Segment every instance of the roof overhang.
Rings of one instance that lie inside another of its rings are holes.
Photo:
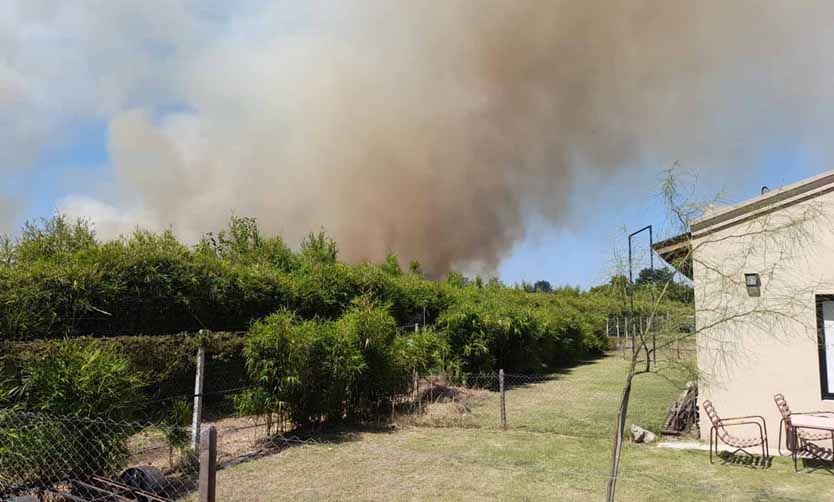
[[[692,280],[692,258],[691,253],[692,249],[691,242],[691,234],[687,232],[665,240],[653,244],[652,249],[666,262],[688,278]]]
[[[834,169],[766,193],[735,205],[711,211],[691,223],[691,231],[656,243],[651,247],[660,257],[688,278],[692,279],[692,240],[698,240],[708,235],[751,220],[772,212],[809,200],[824,194],[834,192]]]
[[[827,193],[834,192],[834,169],[820,174],[763,194],[738,204],[710,212],[702,217],[692,222],[691,226],[692,238],[697,239],[709,234],[746,222],[777,210],[782,209],[806,201]]]

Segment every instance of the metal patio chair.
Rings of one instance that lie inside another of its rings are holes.
[[[737,449],[729,454],[734,455],[739,452],[743,452],[752,458],[756,457],[747,449],[755,447],[761,447],[762,453],[762,465],[766,465],[766,461],[769,457],[769,450],[766,432],[766,423],[764,418],[760,416],[748,416],[727,418],[723,419],[718,416],[711,401],[707,400],[703,402],[703,407],[712,424],[710,431],[710,463],[713,463],[713,451],[717,457],[719,440],[730,447]],[[729,432],[728,428],[739,426],[749,426],[754,424],[758,429],[758,436],[748,437],[740,437]]]
[[[783,454],[781,448],[782,441],[781,437],[784,429],[786,449],[791,453],[796,468],[797,452],[806,452],[819,460],[828,461],[825,457],[811,441],[832,441],[832,451],[834,451],[834,432],[825,430],[794,426],[792,416],[809,416],[834,417],[834,412],[821,411],[797,413],[792,412],[783,394],[774,394],[774,400],[782,417],[779,428],[778,448],[779,454]]]

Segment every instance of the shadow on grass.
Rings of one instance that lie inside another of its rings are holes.
[[[256,448],[251,451],[234,458],[223,461],[218,463],[218,470],[227,468],[274,455],[296,447],[305,446],[335,445],[362,440],[360,435],[364,433],[389,434],[395,432],[396,426],[386,423],[339,423],[316,428],[310,427],[303,427],[259,439]]]
[[[491,392],[498,390],[497,372],[488,380],[457,381],[453,378],[438,376],[421,380],[421,388],[406,400],[395,403],[390,411],[390,419],[382,418],[377,422],[361,422],[357,423],[343,422],[316,428],[308,427],[295,429],[284,433],[258,439],[254,448],[240,455],[224,460],[218,465],[220,469],[275,455],[296,446],[333,445],[360,440],[363,433],[395,433],[398,424],[422,427],[482,428],[469,405],[482,399]],[[505,375],[505,390],[523,388],[558,380],[572,374],[577,368],[598,363],[610,356],[604,352],[587,356],[569,364],[544,368],[540,374]],[[446,404],[449,409],[438,415],[436,406]]]
[[[600,352],[596,353],[587,354],[575,361],[567,363],[557,364],[551,367],[549,367],[546,373],[551,374],[561,374],[566,375],[572,373],[576,368],[597,363],[611,356],[611,352]]]
[[[809,473],[813,473],[817,471],[822,470],[834,475],[834,463],[829,460],[822,460],[814,458],[804,458],[800,460],[803,469],[801,472]]]
[[[718,454],[718,458],[722,460],[721,465],[731,465],[755,468],[760,469],[766,469],[772,467],[773,457],[765,457],[740,453],[722,452]]]
[[[543,383],[560,380],[565,377],[572,375],[578,369],[582,367],[598,363],[611,356],[609,353],[601,352],[600,353],[587,355],[580,359],[569,363],[559,364],[543,368],[541,372],[537,373],[523,374],[518,374],[511,372],[505,372],[505,389],[508,390],[528,387],[533,384]],[[496,387],[489,390],[498,390],[496,382]]]

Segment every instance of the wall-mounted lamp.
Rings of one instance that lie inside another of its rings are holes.
[[[760,292],[761,284],[760,277],[758,273],[745,273],[745,285],[749,296],[754,297],[760,296]]]

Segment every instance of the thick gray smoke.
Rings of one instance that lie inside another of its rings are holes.
[[[440,0],[404,2],[359,0],[247,6],[240,12],[221,15],[207,7],[129,8],[72,7],[78,21],[67,30],[88,30],[89,65],[66,67],[68,75],[91,73],[103,99],[76,102],[109,120],[109,150],[116,180],[93,194],[71,194],[60,205],[66,212],[93,217],[104,235],[128,231],[135,225],[173,229],[188,239],[221,226],[231,213],[255,216],[269,232],[281,232],[291,243],[321,226],[334,236],[347,260],[378,259],[391,249],[405,260],[416,258],[435,273],[460,265],[494,267],[522,237],[530,217],[558,224],[565,218],[582,218],[570,209],[577,178],[603,182],[618,169],[663,169],[676,160],[691,168],[737,173],[780,151],[800,151],[811,160],[829,159],[827,131],[834,125],[834,35],[829,26],[834,7],[829,1],[515,0]],[[26,8],[28,15],[44,23],[45,13]]]

